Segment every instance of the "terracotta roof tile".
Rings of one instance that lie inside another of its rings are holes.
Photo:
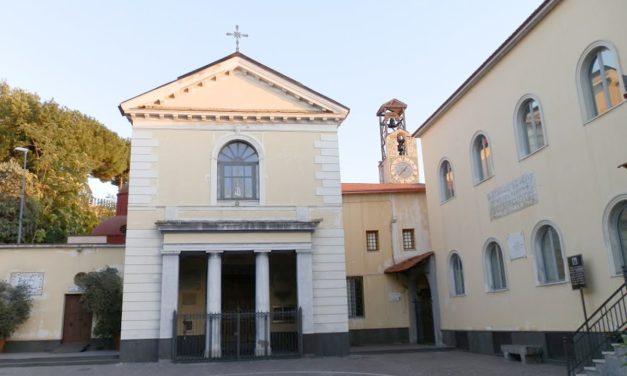
[[[383,184],[375,183],[341,183],[342,195],[357,194],[364,194],[387,193],[419,192],[425,192],[425,184],[403,184],[387,183]]]
[[[403,272],[429,259],[434,253],[432,252],[427,252],[420,255],[412,257],[408,259],[396,264],[389,267],[383,272],[387,273],[392,273]]]

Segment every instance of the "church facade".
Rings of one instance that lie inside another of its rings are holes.
[[[304,353],[329,354],[346,354],[348,350],[348,332],[343,229],[337,128],[349,113],[348,108],[237,52],[222,59],[184,75],[171,82],[122,103],[119,109],[133,125],[121,344],[121,359],[129,361],[145,361],[170,357],[174,342],[195,333],[200,339],[200,351],[205,358],[218,358],[230,351],[226,324],[228,314],[250,314],[249,329],[241,329],[239,340],[245,333],[251,340],[247,350],[251,356],[272,354],[274,340],[282,332],[300,332]],[[202,321],[184,315],[199,315],[207,319]],[[281,320],[277,315],[288,315],[292,320]]]

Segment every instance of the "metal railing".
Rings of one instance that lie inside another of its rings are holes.
[[[592,313],[584,323],[578,328],[570,339],[564,337],[564,345],[566,357],[567,375],[574,375],[584,367],[592,363],[592,359],[602,357],[602,351],[610,350],[612,342],[621,342],[621,335],[626,328],[627,324],[627,288],[626,284],[622,284],[597,310]]]
[[[180,314],[174,311],[173,322],[172,360],[177,361],[202,361],[228,359],[240,359],[262,357],[298,356],[302,354],[302,313],[301,308],[276,312],[227,312],[206,314],[202,313],[192,313]]]

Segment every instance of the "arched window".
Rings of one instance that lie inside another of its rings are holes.
[[[440,189],[441,193],[441,202],[447,201],[455,196],[454,183],[453,173],[451,165],[447,159],[441,162],[439,170]]]
[[[544,133],[543,118],[539,101],[531,97],[525,97],[517,108],[515,125],[519,142],[519,157],[521,158],[533,153],[546,145],[546,138]]]
[[[478,183],[494,175],[491,149],[487,137],[483,134],[479,134],[473,139],[472,146],[472,160],[475,182]]]
[[[457,253],[453,253],[450,258],[449,265],[449,277],[450,291],[451,295],[456,296],[465,294],[465,289],[463,271],[463,267],[461,259]]]
[[[563,253],[560,238],[555,228],[550,225],[546,224],[540,227],[536,232],[535,238],[536,258],[538,273],[538,279],[540,283],[545,284],[565,281],[565,270]]]
[[[487,284],[490,291],[496,291],[506,289],[507,285],[502,251],[500,246],[496,241],[492,241],[486,246],[485,256],[486,274]]]
[[[614,205],[610,212],[607,224],[609,228],[610,243],[612,251],[612,255],[614,260],[615,271],[617,274],[622,273],[622,267],[627,264],[627,200],[623,200]]]
[[[617,55],[614,48],[606,43],[600,42],[596,42],[589,48],[580,62],[579,70],[579,75],[582,105],[584,109],[586,121],[607,111],[623,101],[623,94],[625,90],[625,79],[621,74]]]
[[[240,141],[232,141],[222,148],[218,156],[218,199],[225,200],[259,200],[258,178],[259,172],[259,159],[256,151],[250,144]]]

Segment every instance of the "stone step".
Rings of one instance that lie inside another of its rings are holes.
[[[15,367],[57,366],[62,365],[85,365],[108,364],[120,363],[118,354],[88,354],[82,353],[75,355],[68,354],[44,356],[37,356],[29,357],[28,354],[19,353],[10,358],[11,354],[5,354],[0,360],[0,368]]]
[[[78,359],[62,361],[49,359],[27,363],[23,362],[0,362],[0,368],[28,367],[38,367],[61,366],[84,365],[95,365],[112,364],[116,364],[120,362],[119,359]]]
[[[595,376],[599,375],[599,372],[598,372],[596,367],[592,366],[587,366],[585,367],[584,368],[584,372],[585,370],[587,376]]]

